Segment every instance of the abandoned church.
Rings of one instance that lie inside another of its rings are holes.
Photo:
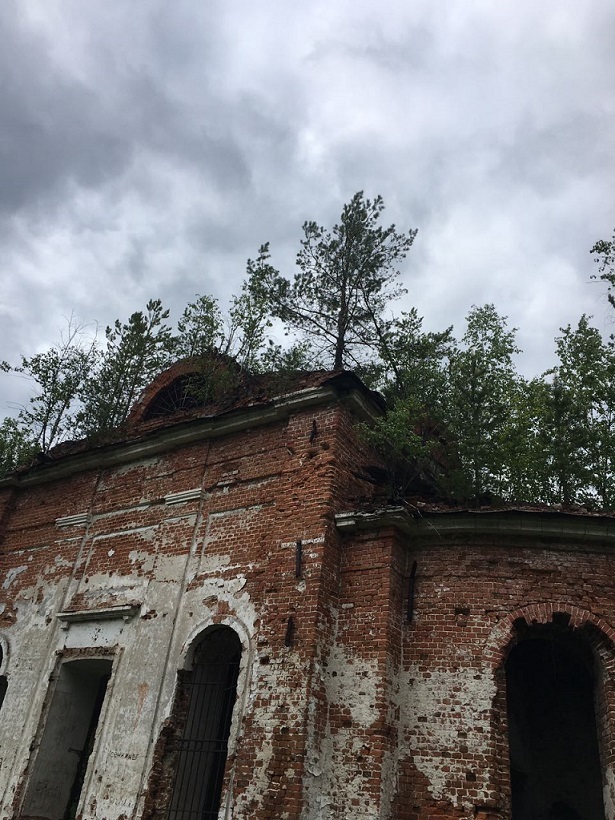
[[[101,820],[202,820],[209,818],[304,820],[471,820],[615,820],[615,518],[539,507],[455,507],[429,499],[387,504],[369,479],[370,456],[355,427],[383,413],[383,401],[350,372],[319,372],[278,379],[252,375],[237,394],[223,402],[189,400],[189,360],[166,370],[141,396],[122,430],[102,441],[62,443],[43,460],[0,481],[1,600],[0,615],[0,817]]]

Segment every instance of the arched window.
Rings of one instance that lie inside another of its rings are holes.
[[[0,675],[0,708],[1,708],[6,693],[7,687],[7,679],[5,675]],[[2,646],[0,646],[0,669],[2,668],[4,657]]]
[[[174,753],[176,761],[171,801],[167,817],[171,820],[213,820],[218,817],[233,709],[236,697],[241,651],[241,644],[236,633],[228,627],[221,627],[206,634],[195,650],[192,671],[181,680],[175,710],[181,709],[185,715],[182,736],[177,738]]]
[[[547,818],[551,820],[599,820],[604,817],[602,784],[594,701],[594,679],[593,658],[589,644],[572,630],[536,625],[527,629],[523,638],[510,652],[506,664],[506,676],[511,782],[512,820],[529,820],[533,818]]]

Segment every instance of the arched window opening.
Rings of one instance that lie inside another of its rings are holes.
[[[190,410],[203,404],[206,393],[204,386],[200,388],[200,394],[196,375],[188,376],[184,375],[177,378],[166,387],[160,390],[148,407],[143,417],[143,421],[168,416],[176,412]]]
[[[5,675],[0,675],[0,708],[1,708],[6,694],[7,686],[7,679]],[[2,668],[4,657],[2,646],[0,646],[0,668]]]
[[[60,667],[47,712],[38,750],[27,785],[22,812],[23,816],[72,820],[76,817],[88,766],[112,665],[112,660],[98,658],[78,660],[64,663]]]
[[[233,709],[236,697],[241,651],[241,644],[235,632],[226,626],[208,633],[199,644],[195,652],[192,672],[182,680],[178,694],[178,705],[184,704],[185,720],[181,737],[177,740],[175,776],[168,815],[169,820],[212,820],[218,817]]]
[[[506,663],[506,675],[511,785],[512,820],[604,820],[601,773],[594,701],[593,659],[588,645],[584,643],[570,630],[536,626],[528,630],[524,638],[511,650]]]

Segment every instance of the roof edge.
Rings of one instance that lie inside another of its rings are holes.
[[[615,517],[607,515],[590,516],[558,511],[512,510],[450,511],[435,513],[424,513],[408,507],[399,506],[384,508],[369,512],[356,511],[337,514],[334,519],[340,533],[352,533],[370,529],[395,528],[403,533],[417,538],[435,540],[464,534],[514,536],[537,539],[556,539],[562,541],[579,543],[615,543]]]
[[[92,469],[117,466],[132,461],[152,456],[190,444],[203,439],[220,437],[258,426],[266,425],[287,417],[295,412],[334,401],[345,403],[353,414],[362,420],[375,419],[382,413],[380,406],[367,392],[367,388],[360,389],[360,382],[349,390],[347,381],[337,386],[333,377],[324,386],[305,388],[272,398],[267,405],[260,404],[238,409],[232,409],[222,414],[179,422],[148,432],[137,438],[86,449],[77,453],[63,455],[55,462],[51,461],[22,473],[14,473],[0,480],[0,489],[14,487],[21,488],[50,482]]]

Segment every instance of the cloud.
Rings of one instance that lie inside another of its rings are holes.
[[[500,3],[469,2],[320,0],[298,5],[278,0],[198,3],[194,0],[92,3],[75,0],[8,0],[0,6],[0,314],[3,341],[0,357],[14,360],[54,342],[63,317],[74,311],[84,320],[106,324],[144,306],[149,297],[161,297],[176,317],[195,293],[211,292],[224,300],[240,285],[247,258],[269,239],[275,264],[291,273],[303,220],[332,224],[355,191],[384,195],[387,220],[420,230],[404,271],[409,292],[406,307],[414,303],[434,330],[454,323],[460,332],[469,306],[491,301],[519,327],[526,371],[538,372],[551,362],[556,328],[589,311],[609,331],[588,251],[597,238],[610,235],[615,211],[613,172],[615,58],[611,41],[615,12],[604,0]],[[5,407],[16,385],[0,381],[0,403]]]

